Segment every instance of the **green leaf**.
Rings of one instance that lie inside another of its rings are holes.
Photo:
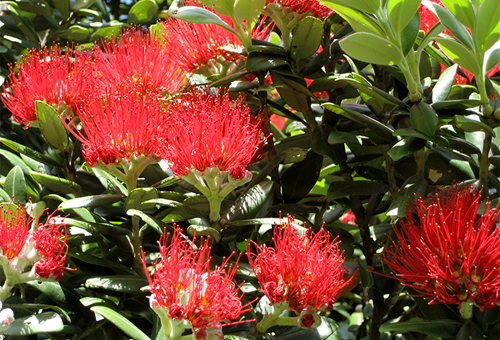
[[[388,40],[384,38],[371,33],[363,32],[356,32],[348,36],[340,41],[341,48],[350,56],[358,60],[379,65],[400,64],[404,58],[399,48]],[[370,50],[370,54],[366,52]]]
[[[441,101],[430,105],[437,111],[445,109],[446,110],[465,110],[471,108],[480,106],[485,104],[485,102],[479,100],[467,99],[462,99],[458,100],[451,100]]]
[[[405,128],[403,129],[398,129],[394,131],[394,135],[397,136],[414,137],[423,139],[431,141],[441,146],[457,150],[463,153],[468,154],[478,154],[482,152],[478,147],[471,143],[461,138],[456,137],[443,133],[438,132],[433,136],[428,136],[411,128]]]
[[[38,311],[42,309],[51,309],[63,315],[68,322],[71,322],[71,318],[66,310],[60,307],[52,305],[47,304],[31,303],[25,303],[27,302],[13,304],[9,302],[5,302],[2,307],[4,308],[19,309],[33,309]],[[19,300],[22,301],[24,300]]]
[[[350,85],[354,87],[360,92],[364,93],[383,103],[392,104],[397,105],[401,107],[407,107],[407,104],[395,97],[377,88],[366,82],[366,80],[361,76],[357,74],[352,74],[348,77],[340,77],[336,78],[336,81],[345,81]]]
[[[311,150],[308,153],[305,160],[301,162],[295,163],[283,172],[281,179],[282,186],[283,198],[285,203],[296,203],[309,193],[309,192],[315,185],[320,173],[323,159],[324,158]]]
[[[474,44],[471,36],[460,22],[445,8],[435,3],[428,1],[423,2],[424,7],[425,5],[446,27],[450,32],[470,50],[474,50]]]
[[[330,157],[335,164],[339,164],[341,161],[345,161],[347,157],[344,146],[342,145],[333,145],[328,142],[329,137],[334,128],[331,125],[322,123],[317,125],[312,134],[311,146],[312,150],[321,155],[325,156]]]
[[[35,103],[37,119],[40,129],[42,134],[50,145],[61,151],[65,150],[68,146],[69,142],[67,130],[64,125],[61,121],[57,112],[52,106],[45,103],[37,100]]]
[[[415,332],[422,333],[427,335],[440,337],[445,338],[454,338],[458,333],[462,325],[462,324],[456,321],[452,320],[419,321],[411,321],[392,323],[386,323],[382,325],[379,329],[380,332],[394,332],[398,333]]]
[[[390,24],[394,32],[401,32],[410,22],[415,15],[421,3],[421,0],[387,0],[386,6]]]
[[[203,8],[194,6],[184,6],[184,7],[172,9],[169,10],[169,15],[178,19],[193,23],[206,24],[214,24],[219,26],[238,36],[238,32],[226,23],[218,16],[214,13],[207,10]]]
[[[413,175],[405,181],[401,188],[396,195],[387,211],[386,215],[393,217],[391,218],[401,217],[405,216],[406,212],[406,207],[411,204],[412,201],[414,201],[415,193],[421,197],[426,197],[429,190],[429,186],[427,181],[422,177],[417,175]]]
[[[388,152],[389,156],[395,161],[398,161],[406,156],[410,155],[424,147],[427,141],[419,138],[409,137],[405,138],[394,145]]]
[[[59,163],[55,160],[43,154],[33,150],[23,145],[2,137],[0,137],[0,142],[15,151],[19,153],[29,157],[44,164],[51,166],[62,168],[62,164]]]
[[[321,20],[311,16],[307,16],[301,20],[293,30],[292,41],[290,50],[292,58],[297,61],[303,58],[309,57],[317,51],[323,38],[323,24]]]
[[[456,337],[456,340],[468,340],[472,339],[477,340],[482,340],[483,338],[483,334],[481,328],[475,323],[471,320],[469,319],[460,329]]]
[[[456,18],[465,26],[472,30],[473,30],[476,23],[475,11],[470,0],[442,0],[442,2],[445,6],[454,16]]]
[[[411,122],[413,126],[417,131],[421,132],[426,135],[432,137],[435,133],[437,128],[438,122],[438,115],[431,106],[422,102],[417,102],[419,103],[413,105],[410,111],[410,116]]]
[[[494,131],[488,124],[484,123],[479,120],[474,119],[458,115],[455,115],[454,119],[453,121],[456,126],[462,130],[467,132],[482,131],[487,131],[491,133],[494,138],[497,135]],[[472,117],[478,118],[477,116],[469,116]]]
[[[351,120],[359,123],[364,125],[388,142],[395,142],[397,139],[393,135],[393,129],[374,119],[368,116],[350,109],[331,103],[325,103],[321,105],[331,111],[338,114],[343,116]]]
[[[458,65],[456,64],[442,72],[436,84],[433,89],[432,94],[432,101],[433,103],[446,100],[451,90],[455,77]]]
[[[334,10],[345,19],[352,26],[355,31],[360,32],[368,32],[373,33],[379,36],[385,36],[384,30],[380,26],[376,20],[367,14],[354,8],[344,4],[334,0],[320,0],[320,3]]]
[[[57,332],[62,331],[64,326],[61,318],[58,313],[52,312],[47,312],[39,314],[17,318],[12,322],[6,330],[0,332],[0,334],[5,335],[28,335],[40,333]]]
[[[110,268],[117,272],[117,274],[122,275],[136,275],[137,273],[133,270],[128,267],[121,264],[115,261],[110,260],[94,256],[81,251],[71,247],[68,251],[68,256],[79,260],[89,264],[106,267]]]
[[[197,209],[195,209],[186,204],[171,200],[165,199],[160,199],[154,199],[143,202],[147,204],[151,203],[168,206],[174,208],[178,209],[182,211],[190,213],[196,215],[202,215],[200,216],[206,215],[201,211]]]
[[[242,220],[252,218],[254,218],[261,209],[269,195],[273,186],[273,181],[266,180],[259,183],[251,188],[237,199],[235,203],[231,207],[221,218],[227,221]]]
[[[89,37],[91,32],[88,28],[80,26],[81,25],[71,25],[62,35],[61,33],[60,37],[68,40],[79,42],[83,42],[86,41]]]
[[[487,51],[485,55],[486,65],[486,72],[487,72],[497,66],[500,62],[500,41],[495,44]]]
[[[121,194],[117,194],[111,195],[104,194],[102,195],[98,195],[81,197],[67,200],[60,204],[59,207],[60,210],[71,209],[86,207],[94,207],[112,204],[121,200],[125,197]]]
[[[500,1],[496,0],[483,0],[480,5],[476,17],[476,26],[473,32],[473,36],[476,49],[477,48],[484,53],[496,43],[500,40]]]
[[[10,197],[13,197],[13,201],[17,202],[18,200],[21,204],[25,204],[28,200],[27,195],[27,191],[25,179],[23,172],[20,166],[15,166],[10,170],[5,179],[4,186],[5,191],[7,192]]]
[[[149,187],[151,188],[137,188],[131,191],[125,202],[124,207],[125,211],[130,210],[128,209],[146,210],[154,208],[155,204],[151,203],[147,204],[143,203],[145,201],[158,198],[158,192],[156,188]]]
[[[473,74],[476,75],[480,74],[481,67],[475,57],[473,53],[462,44],[456,41],[450,39],[437,37],[436,40],[439,44],[441,48],[446,54],[452,60]]]
[[[234,4],[235,0],[201,0],[200,2],[202,3],[209,8],[213,9],[215,11],[220,14],[227,16],[232,17],[234,10]]]
[[[77,227],[85,230],[93,234],[101,234],[114,236],[119,235],[126,235],[130,234],[130,230],[121,227],[106,223],[92,222],[82,221],[70,218],[56,217],[53,220],[57,223],[65,223],[71,226]]]
[[[236,0],[234,4],[234,16],[232,16],[236,22],[242,23],[241,22],[246,23],[248,28],[250,24],[258,19],[266,3],[266,0]]]
[[[82,189],[77,183],[61,178],[41,173],[30,171],[31,176],[40,184],[45,187],[55,192],[66,194],[79,194]]]
[[[420,17],[417,11],[415,14],[407,25],[401,32],[401,45],[404,57],[407,56],[413,49],[415,43],[418,36],[420,25]],[[416,53],[417,57],[421,53]]]
[[[54,5],[61,14],[63,17],[63,19],[65,19],[69,18],[70,14],[70,1],[68,0],[60,0],[54,2]]]
[[[98,288],[125,293],[136,294],[150,294],[146,292],[141,292],[141,288],[143,288],[148,285],[148,280],[144,277],[140,276],[126,275],[121,276],[117,275],[115,276],[106,276],[96,277],[90,278],[86,280],[85,285],[88,288]]]
[[[154,20],[159,9],[158,5],[157,5],[156,1],[152,0],[140,0],[133,5],[128,14],[128,21],[135,24],[139,24],[146,23],[150,22]]]
[[[92,170],[101,183],[110,193],[117,194],[121,194],[125,196],[129,195],[128,194],[128,191],[123,184],[122,184],[113,176],[106,171],[93,167]]]
[[[248,57],[246,61],[245,67],[248,72],[253,72],[275,68],[281,66],[288,65],[288,64],[285,58],[275,56],[270,54],[258,52],[251,52]]]
[[[164,223],[149,215],[139,210],[133,209],[128,209],[127,211],[127,215],[132,216],[136,216],[140,218],[147,224],[153,228],[158,234],[163,235],[164,231],[164,227],[165,225]]]
[[[371,181],[335,181],[331,182],[328,190],[327,199],[330,201],[335,200],[349,196],[370,195],[387,193],[389,191],[389,187],[386,183]]]
[[[126,334],[131,337],[135,340],[150,340],[150,338],[145,334],[131,322],[123,316],[115,311],[107,307],[103,306],[92,306],[91,310],[99,314],[111,322]]]

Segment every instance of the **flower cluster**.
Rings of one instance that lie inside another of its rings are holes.
[[[269,4],[273,4],[278,5],[292,12],[294,12],[302,16],[311,15],[318,18],[323,19],[327,17],[333,13],[333,10],[325,6],[321,5],[318,0],[266,0],[266,6],[269,6]]]
[[[12,114],[15,121],[29,126],[32,122],[37,120],[34,101],[39,100],[62,109],[69,107],[74,114],[78,115],[79,110],[87,98],[92,78],[92,70],[84,52],[72,49],[68,47],[66,53],[62,52],[60,47],[56,45],[51,49],[46,48],[28,51],[28,53],[17,66],[18,71],[17,75],[13,73],[12,64],[9,68],[11,72],[7,82],[1,87],[6,97],[2,96],[2,101]]]
[[[236,287],[233,281],[233,277],[237,267],[230,265],[227,272],[222,268],[227,265],[228,259],[220,267],[210,270],[210,248],[208,244],[208,239],[203,240],[195,253],[191,243],[182,237],[181,230],[174,225],[174,232],[171,237],[170,245],[166,246],[169,235],[160,237],[159,246],[160,256],[153,265],[154,270],[152,277],[148,273],[144,252],[142,252],[142,261],[149,280],[150,301],[152,309],[159,315],[166,336],[173,340],[178,338],[186,328],[192,328],[195,333],[206,334],[206,327],[216,327],[232,324],[228,322],[237,318],[245,311],[238,293],[239,287]]]
[[[394,228],[397,239],[391,247],[386,247],[382,260],[391,269],[395,276],[403,285],[411,287],[421,295],[431,300],[430,304],[437,303],[457,304],[472,303],[481,308],[491,308],[500,303],[500,231],[495,222],[500,215],[500,204],[492,209],[487,201],[483,214],[479,215],[480,195],[473,187],[462,187],[455,185],[449,189],[447,193],[424,199],[420,198],[414,203],[412,209],[408,208],[406,215]]]
[[[27,207],[16,206],[11,203],[0,207],[0,262],[6,277],[6,282],[0,290],[0,302],[8,297],[14,285],[39,278],[58,280],[62,278],[67,249],[66,242],[66,228],[61,229],[61,225],[52,222],[53,214],[49,215],[46,223],[40,223],[38,218],[34,224],[34,231],[29,231],[29,225],[34,221],[27,213]]]
[[[254,243],[249,244],[247,251],[248,258],[263,291],[269,299],[271,304],[279,310],[274,314],[280,315],[279,311],[288,309],[298,313],[306,311],[325,309],[331,309],[340,290],[349,284],[352,278],[344,279],[347,269],[343,266],[344,260],[343,253],[339,248],[339,242],[330,240],[330,234],[322,228],[319,232],[314,233],[309,230],[302,235],[298,234],[293,224],[293,220],[289,215],[288,222],[274,229],[274,248]],[[306,327],[310,326],[307,322],[309,318],[303,319],[301,326]],[[255,247],[255,253],[250,252],[251,247]]]

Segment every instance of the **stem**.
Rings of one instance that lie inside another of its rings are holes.
[[[139,225],[140,221],[139,217],[135,216],[132,216],[132,230],[130,236],[130,244],[132,249],[133,255],[133,269],[141,276],[146,277],[146,276],[142,262],[139,256],[142,243],[142,239],[141,238]]]
[[[382,145],[382,151],[384,156],[385,162],[385,168],[388,178],[388,182],[390,186],[390,190],[393,198],[397,195],[399,189],[396,181],[395,174],[395,169],[394,162],[390,156],[388,154],[388,150],[391,148],[387,145]]]
[[[492,145],[492,135],[489,131],[485,130],[485,137],[483,143],[483,149],[479,159],[480,171],[480,179],[484,187],[484,192],[488,192],[488,185],[489,167],[490,163],[488,157],[489,152]]]
[[[476,79],[476,83],[479,91],[481,100],[487,103],[482,106],[482,112],[484,117],[488,118],[489,116],[490,118],[493,113],[493,112],[486,89],[485,78],[484,74],[480,74]]]
[[[380,333],[379,329],[383,322],[384,317],[387,315],[398,300],[401,292],[404,287],[397,281],[394,286],[392,292],[386,300],[384,301],[383,295],[382,291],[374,290],[374,306],[372,323],[370,329],[370,340],[376,340],[380,339]]]
[[[256,326],[256,330],[260,333],[266,333],[267,329],[274,325],[278,325],[277,320],[280,314],[284,312],[288,308],[288,304],[285,300],[284,302],[277,302],[272,306],[273,310],[271,314],[266,314],[263,318]],[[278,321],[280,322],[287,323],[289,318],[280,318],[286,320],[282,321]],[[294,323],[290,325],[297,325]]]
[[[4,284],[0,289],[0,302],[2,302],[2,303],[11,295],[10,293],[14,285],[11,285],[11,281],[10,283],[8,278],[7,278]]]

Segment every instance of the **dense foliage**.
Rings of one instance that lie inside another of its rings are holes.
[[[343,339],[500,339],[500,4],[499,0],[262,0],[111,1],[96,0],[21,0],[0,2],[2,100],[0,130],[0,336],[10,339]]]

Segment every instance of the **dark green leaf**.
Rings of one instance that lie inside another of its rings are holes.
[[[139,210],[132,209],[128,209],[126,213],[130,216],[136,216],[140,217],[143,221],[153,228],[158,234],[162,235],[164,232],[164,223],[154,218]]]
[[[331,201],[349,196],[364,195],[368,195],[381,194],[385,193],[389,191],[389,187],[386,183],[371,181],[334,181],[336,182],[331,182],[328,191],[327,199]]]
[[[264,53],[257,52],[253,52],[249,54],[249,55],[246,61],[246,70],[249,72],[253,72],[270,69],[275,68],[281,66],[288,65],[287,61],[283,58],[268,54]]]
[[[316,183],[322,166],[323,157],[311,150],[308,153],[305,160],[299,163],[295,163],[286,170],[284,172],[281,179],[283,196],[285,203],[295,203],[301,200],[305,196],[306,196]]]
[[[385,140],[389,142],[395,142],[396,138],[392,135],[393,131],[390,127],[368,116],[350,109],[331,103],[326,103],[321,105],[333,112],[343,116],[349,119],[364,125],[370,129]]]
[[[123,184],[122,184],[113,176],[104,170],[99,169],[93,166],[92,170],[101,183],[110,193],[117,194],[121,194],[125,196],[127,196],[128,195],[128,191]]]
[[[254,218],[260,210],[264,204],[272,189],[273,185],[272,181],[265,180],[259,183],[251,188],[245,193],[239,197],[235,203],[221,218],[227,221],[242,220],[250,218]]]
[[[395,161],[399,160],[406,156],[410,155],[424,147],[426,143],[426,141],[422,139],[418,138],[411,137],[407,137],[395,144],[388,152],[389,156]]]
[[[426,197],[428,192],[429,188],[428,182],[422,177],[417,175],[413,175],[405,181],[401,188],[393,199],[393,201],[387,211],[387,215],[393,217],[393,218],[405,216],[406,211],[406,207],[414,201],[415,193],[421,197]]]
[[[401,107],[408,107],[406,104],[397,98],[377,88],[366,82],[362,76],[356,74],[352,74],[348,77],[338,77],[336,81],[344,81],[350,85],[354,87],[360,92],[364,93],[376,99],[383,103],[392,104],[397,105]]]
[[[470,340],[472,339],[477,340],[481,340],[483,339],[483,335],[480,327],[475,323],[471,320],[468,320],[460,329],[456,337],[456,340]]]
[[[411,20],[403,30],[402,29],[401,35],[402,47],[403,55],[406,56],[412,51],[416,40],[417,39],[420,26],[420,16],[417,10]],[[400,2],[405,3],[405,0]]]
[[[126,334],[131,337],[135,340],[150,340],[150,338],[145,334],[131,322],[126,318],[117,312],[107,307],[103,306],[92,306],[91,310],[101,315],[105,318],[111,322]]]
[[[62,35],[61,33],[61,38],[62,38],[77,42],[82,42],[88,40],[89,37],[91,32],[88,28],[80,26],[81,25],[71,25]]]
[[[85,230],[89,232],[94,234],[115,235],[126,235],[130,234],[130,230],[121,227],[106,223],[89,222],[77,220],[70,218],[55,218],[56,221],[61,222],[67,223],[68,225],[77,227]]]
[[[137,273],[133,270],[117,262],[94,256],[73,248],[68,249],[68,256],[79,260],[86,263],[97,266],[101,266],[110,268],[116,271],[118,275],[136,275]]]
[[[20,166],[16,166],[10,170],[5,179],[4,188],[8,195],[13,198],[14,201],[18,201],[22,204],[24,204],[28,201],[26,184],[24,175],[22,170]]]
[[[415,332],[422,333],[428,335],[440,337],[445,338],[454,338],[458,333],[462,325],[461,323],[451,320],[441,320],[425,321],[419,320],[417,321],[411,321],[392,323],[386,323],[381,326],[379,330],[381,332],[394,332],[398,333]]]
[[[158,193],[156,188],[137,188],[132,190],[126,200],[124,206],[125,211],[130,210],[128,209],[146,210],[154,208],[155,204],[151,203],[147,204],[143,203],[145,201],[158,198]]]
[[[485,104],[483,101],[470,99],[462,99],[458,100],[450,100],[442,101],[435,103],[431,105],[436,111],[444,109],[455,110],[462,110],[474,107],[477,107]]]
[[[82,197],[73,199],[67,200],[60,204],[59,208],[60,210],[71,209],[86,207],[94,207],[112,204],[121,200],[125,197],[120,194],[109,195],[103,194],[105,195],[98,195]]]
[[[407,1],[399,0],[387,0],[387,11],[389,19],[390,24],[394,32],[399,32],[403,31],[415,16],[417,12],[421,2],[421,0],[405,0]]]
[[[494,131],[490,126],[485,123],[481,122],[478,118],[478,120],[458,115],[457,114],[454,118],[453,122],[455,126],[456,126],[462,130],[467,132],[482,131],[486,131],[490,132],[494,138],[496,135]],[[473,117],[480,118],[476,116],[471,116],[469,117]]]
[[[410,112],[410,116],[411,122],[414,128],[418,131],[426,135],[431,137],[435,134],[438,123],[438,118],[437,114],[431,106],[422,102],[418,102],[412,106]]]
[[[321,155],[325,156],[330,157],[335,164],[338,164],[342,161],[346,160],[347,156],[343,145],[330,145],[333,143],[329,143],[329,138],[333,129],[333,127],[327,124],[320,124],[312,131],[312,150]]]
[[[412,137],[419,138],[431,141],[441,146],[457,150],[466,154],[478,154],[482,152],[478,147],[471,143],[463,139],[442,133],[438,132],[432,137],[427,136],[411,128],[406,129],[399,129],[394,131],[394,135],[399,136]]]
[[[141,292],[141,288],[148,286],[148,281],[145,277],[139,276],[134,276],[130,275],[124,276],[117,275],[115,276],[105,276],[89,278],[85,283],[86,288],[100,288],[120,292],[134,294],[150,294],[147,292]]]

